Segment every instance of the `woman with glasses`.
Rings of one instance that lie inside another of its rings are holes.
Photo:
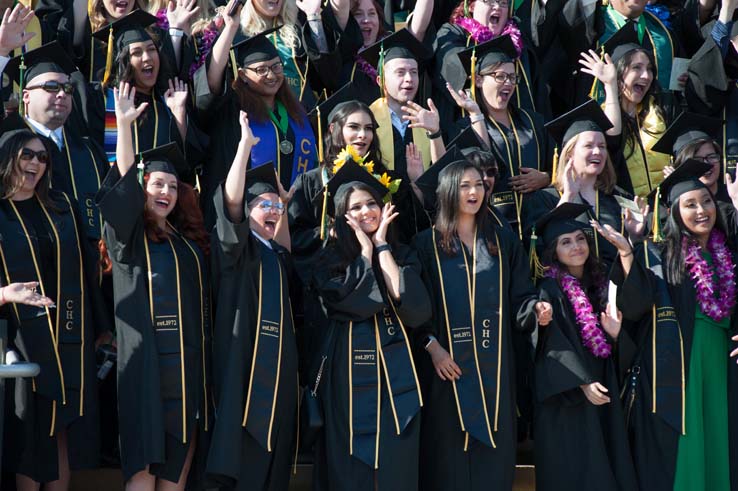
[[[449,83],[446,90],[468,116],[456,124],[462,128],[471,125],[480,140],[500,157],[499,173],[492,196],[493,203],[517,231],[520,238],[524,228],[521,218],[530,194],[550,184],[553,148],[543,128],[543,118],[537,113],[517,106],[513,101],[516,88],[522,75],[516,67],[517,53],[513,40],[509,35],[502,35],[484,44],[459,52],[458,57],[467,72],[475,74],[472,91],[456,91]],[[476,65],[471,65],[476,58]]]
[[[213,250],[216,281],[214,285],[217,307],[214,334],[214,367],[216,407],[218,411],[207,461],[207,473],[221,485],[238,491],[263,490],[287,491],[295,446],[298,388],[298,360],[289,290],[289,279],[291,275],[290,236],[285,210],[293,192],[285,193],[271,164],[248,169],[249,155],[260,144],[251,129],[246,113],[240,112],[239,117],[241,135],[234,160],[225,181],[216,189],[214,199],[216,222]]]
[[[0,202],[0,261],[2,265],[2,284],[11,286],[0,289],[0,300],[3,304],[28,298],[16,295],[9,288],[25,283],[45,297],[46,301],[9,304],[2,309],[2,317],[8,321],[8,346],[26,361],[40,364],[41,372],[32,379],[17,379],[9,382],[5,424],[6,438],[3,459],[4,469],[15,473],[17,489],[21,491],[37,490],[41,488],[68,490],[71,470],[93,468],[99,464],[99,438],[98,403],[94,352],[96,339],[110,335],[112,328],[106,316],[96,316],[95,304],[102,302],[98,286],[97,265],[86,252],[88,245],[76,205],[66,194],[51,189],[51,166],[49,142],[27,129],[6,131],[0,138],[0,176],[3,192]]]
[[[201,121],[211,137],[210,147],[211,157],[203,171],[202,182],[206,223],[211,226],[215,218],[211,199],[218,185],[226,176],[240,137],[237,124],[239,112],[243,110],[249,114],[250,126],[255,136],[260,142],[249,155],[249,169],[268,164],[276,168],[281,185],[287,189],[301,176],[316,165],[315,137],[305,111],[287,82],[284,62],[273,42],[274,35],[285,28],[276,27],[265,31],[233,46],[231,44],[239,29],[237,13],[235,17],[224,15],[224,27],[210,54],[209,62],[200,68],[195,75],[196,104],[201,116]],[[230,59],[238,63],[226,71]],[[228,8],[238,4],[232,0]]]

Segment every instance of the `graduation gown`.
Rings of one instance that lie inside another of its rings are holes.
[[[555,279],[545,277],[539,285],[540,299],[549,302],[553,308],[553,322],[539,330],[535,369],[536,403],[534,431],[535,441],[536,490],[579,489],[634,490],[638,488],[631,456],[623,412],[619,398],[618,349],[616,344],[611,356],[605,359],[597,358],[583,345],[579,326],[573,309],[565,293]],[[597,406],[588,401],[580,386],[598,381],[607,388],[611,400],[608,404]],[[608,343],[614,344],[608,336]]]
[[[96,265],[84,251],[87,246],[75,203],[61,192],[51,191],[49,197],[53,206],[42,205],[36,196],[22,201],[0,200],[0,232],[3,238],[0,249],[3,270],[2,283],[39,281],[39,292],[53,299],[59,310],[7,303],[2,309],[2,317],[8,321],[8,348],[15,350],[26,361],[40,364],[41,372],[34,379],[10,379],[5,394],[6,399],[4,467],[42,483],[58,479],[57,431],[66,431],[70,469],[74,470],[97,467],[99,460],[99,422],[94,343],[97,336],[112,329],[107,318],[98,316],[94,304],[100,300],[97,284]]]
[[[481,416],[489,420],[495,448],[462,431],[452,382],[441,380],[435,372],[428,354],[419,348],[418,361],[424,393],[423,425],[421,439],[420,489],[435,491],[487,490],[492,482],[498,490],[512,490],[516,455],[516,411],[515,376],[516,370],[511,333],[513,329],[531,332],[536,326],[535,304],[537,299],[530,277],[527,256],[511,232],[499,229],[486,236],[477,238],[477,255],[488,239],[499,248],[498,255],[490,256],[485,253],[476,265],[477,274],[496,278],[490,281],[476,282],[476,297],[489,299],[489,303],[476,301],[477,310],[491,317],[480,320],[475,327],[477,351],[491,354],[494,358],[493,369],[480,374],[481,379],[496,378],[498,398],[493,392],[487,399],[486,412]],[[449,314],[451,326],[447,326],[446,313],[457,303],[469,302],[468,291],[456,282],[444,284],[439,272],[439,264],[449,263],[451,267],[464,259],[445,254],[438,245],[440,259],[436,258],[433,230],[427,230],[417,236],[414,243],[423,267],[423,279],[432,300],[432,318],[423,331],[436,337],[441,346],[448,351],[450,328],[465,320],[456,320]],[[465,420],[473,419],[477,412],[466,409]],[[474,370],[461,375],[474,378]],[[454,333],[455,350],[460,346]]]
[[[177,232],[170,233],[168,241],[156,243],[147,238],[143,217],[145,196],[134,168],[121,178],[117,167],[112,167],[104,181],[96,200],[105,221],[104,237],[112,263],[118,355],[118,406],[122,473],[125,481],[149,465],[149,473],[177,483],[193,437],[198,434],[198,445],[203,444],[211,415],[207,385],[210,332],[209,287],[208,272],[203,253],[195,243]]]
[[[411,490],[420,489],[417,475],[419,450],[420,414],[417,398],[417,379],[411,359],[408,336],[411,330],[427,320],[430,306],[428,295],[421,279],[421,271],[416,253],[407,246],[396,247],[392,252],[400,271],[400,299],[395,301],[388,298],[376,253],[371,264],[361,255],[342,268],[339,263],[341,255],[334,246],[329,246],[314,273],[313,282],[327,311],[333,337],[319,391],[324,414],[324,433],[317,445],[314,486],[316,490],[323,491],[393,489]],[[399,332],[401,326],[405,341],[396,337],[392,343],[385,343],[385,330],[387,309],[394,309],[393,326]],[[371,463],[366,463],[364,450],[367,446],[367,439],[371,439],[376,449],[370,456]],[[369,365],[369,372],[376,372],[373,380],[367,380],[362,365]],[[367,358],[363,349],[371,346],[372,354]],[[366,335],[377,342],[364,345]],[[414,401],[415,409],[408,411],[409,399]],[[406,363],[399,367],[398,361],[403,355]],[[396,412],[400,427],[393,416]]]
[[[213,237],[213,270],[217,272],[215,286],[217,308],[215,317],[214,354],[215,393],[218,411],[206,468],[209,477],[228,489],[286,491],[289,483],[291,461],[294,451],[298,397],[297,352],[287,282],[288,252],[273,241],[267,246],[252,233],[249,227],[248,206],[244,204],[245,216],[241,222],[233,222],[225,209],[222,187],[218,187],[213,198],[217,214],[216,231]],[[263,308],[262,299],[272,299],[282,304],[282,322],[278,326],[278,343],[272,343],[275,323],[265,319],[274,314]],[[272,413],[248,411],[248,426],[245,415],[247,408],[263,408],[264,400]],[[251,422],[255,422],[258,429],[269,433],[259,440]],[[270,263],[280,270],[275,274],[267,268]]]
[[[625,410],[629,420],[629,436],[640,489],[671,491],[674,485],[677,456],[684,415],[682,404],[686,397],[686,385],[688,380],[697,305],[695,288],[691,279],[687,278],[677,285],[666,283],[662,267],[664,252],[651,243],[646,243],[647,248],[639,247],[636,251],[636,260],[626,278],[617,262],[610,279],[618,286],[617,304],[628,324],[628,334],[637,342],[639,353],[634,360],[625,397]],[[738,367],[732,358],[727,365],[729,463],[735,463],[738,458]],[[731,465],[731,489],[738,489],[738,471]],[[738,318],[734,313],[731,318],[731,331],[727,336],[734,336],[738,330]],[[729,356],[727,351],[713,356]]]

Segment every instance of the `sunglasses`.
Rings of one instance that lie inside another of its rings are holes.
[[[22,148],[20,155],[20,159],[24,161],[31,161],[35,156],[39,162],[43,164],[47,164],[49,160],[49,155],[47,151],[43,150],[39,151],[35,151],[28,148]]]
[[[28,90],[41,89],[47,92],[52,93],[57,93],[62,90],[66,94],[74,94],[74,88],[73,83],[69,82],[47,81],[41,85],[33,86],[28,86],[24,89]]]
[[[488,167],[483,170],[485,177],[490,178],[494,178],[498,177],[498,169],[495,167]]]
[[[266,212],[272,211],[280,215],[284,215],[285,209],[284,204],[280,202],[273,202],[269,200],[265,200],[258,203],[258,207]]]

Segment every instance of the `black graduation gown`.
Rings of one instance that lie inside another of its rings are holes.
[[[218,411],[206,468],[208,476],[227,488],[243,491],[255,489],[273,491],[286,491],[289,483],[291,461],[294,451],[298,397],[297,354],[287,283],[283,283],[281,293],[279,278],[263,277],[264,297],[282,295],[284,318],[281,328],[282,346],[277,372],[279,376],[272,427],[271,453],[242,425],[249,386],[249,377],[253,364],[255,343],[259,335],[259,276],[264,254],[276,255],[285,278],[289,254],[274,241],[270,241],[271,249],[262,243],[249,229],[248,208],[245,203],[245,216],[241,222],[235,223],[230,219],[224,204],[222,187],[218,187],[214,197],[217,218],[212,250],[215,278],[216,306],[214,340],[214,360],[215,394]]]
[[[683,409],[667,402],[669,398],[659,397],[658,413],[652,412],[652,380],[654,369],[652,353],[656,355],[657,364],[670,360],[672,366],[679,366],[679,352],[653,346],[652,309],[656,300],[660,282],[665,288],[675,313],[683,345],[683,376],[686,384],[689,379],[690,360],[697,302],[693,282],[688,278],[678,285],[667,284],[663,278],[661,263],[665,253],[649,242],[650,270],[646,265],[643,246],[636,249],[636,260],[626,278],[617,262],[610,279],[618,286],[617,306],[622,312],[625,321],[629,321],[629,334],[637,343],[639,351],[634,360],[625,403],[631,447],[640,489],[659,491],[672,491],[674,483],[680,432],[667,422],[664,415],[675,415],[678,420]],[[728,399],[730,464],[734,464],[738,458],[738,366],[733,358],[728,364]],[[738,489],[738,472],[735,465],[731,465],[731,490]],[[731,318],[730,337],[738,333],[738,317],[734,312]],[[681,377],[677,373],[667,375],[672,381]],[[736,255],[734,251],[732,260],[736,263]],[[726,352],[715,356],[729,356]],[[731,350],[736,344],[731,341]]]
[[[420,437],[420,412],[416,415],[404,430],[397,436],[391,401],[384,378],[380,383],[382,389],[379,428],[378,470],[350,455],[350,414],[349,403],[351,383],[347,367],[351,360],[348,348],[350,344],[349,325],[369,319],[389,306],[385,285],[376,253],[371,264],[361,255],[341,270],[339,263],[341,256],[334,245],[322,252],[325,259],[314,272],[313,282],[327,312],[334,339],[329,350],[319,394],[324,413],[324,433],[317,445],[314,486],[318,491],[335,491],[350,490],[365,491],[398,489],[411,491],[419,488],[417,475]],[[400,269],[400,300],[394,303],[397,315],[406,328],[405,333],[410,336],[410,331],[428,320],[429,298],[421,279],[421,268],[416,253],[407,246],[402,245],[391,251]],[[382,361],[383,371],[387,369]],[[369,390],[376,391],[376,385]]]
[[[120,437],[121,464],[124,481],[149,466],[150,473],[173,482],[178,481],[192,439],[197,432],[198,446],[205,443],[203,430],[207,430],[211,411],[208,406],[206,357],[210,337],[209,282],[204,256],[197,245],[176,232],[170,234],[170,243],[148,241],[149,255],[143,217],[145,197],[134,168],[121,178],[117,167],[112,167],[104,181],[96,200],[105,221],[104,236],[113,269],[118,357],[118,406]],[[149,260],[154,274],[171,274],[180,280],[174,298],[180,310],[179,342],[174,346],[160,344],[160,327],[155,327],[153,318],[158,302],[165,304],[165,299],[155,299],[152,307],[150,297]],[[168,271],[157,272],[156,257],[172,256],[172,249],[176,251],[174,272]]]
[[[452,384],[439,378],[435,372],[428,354],[419,346],[417,356],[424,396],[423,421],[421,440],[420,490],[468,491],[487,490],[494,482],[495,489],[512,490],[514,477],[516,453],[516,409],[515,378],[516,368],[511,334],[513,329],[531,332],[536,326],[535,304],[537,299],[530,277],[528,258],[512,232],[497,229],[502,259],[503,276],[502,281],[502,342],[498,348],[501,352],[499,415],[498,431],[494,432],[495,449],[469,437],[468,451],[464,451],[466,434],[461,430]],[[423,267],[423,279],[433,304],[431,322],[422,330],[435,336],[440,344],[448,351],[449,341],[446,332],[445,313],[431,230],[427,230],[417,236],[414,243]],[[500,297],[499,280],[490,284],[477,284],[477,288],[483,288],[485,293],[477,293],[478,297],[496,299]],[[446,295],[453,295],[452,290],[459,288],[455,285],[446,285]],[[494,406],[488,407],[488,414],[494,413]],[[479,263],[478,269],[492,267]],[[455,298],[466,299],[465,293]]]
[[[551,303],[554,315],[552,323],[539,329],[535,371],[535,381],[537,400],[534,429],[535,439],[536,490],[581,489],[598,489],[616,491],[628,491],[638,489],[631,457],[623,413],[619,397],[619,383],[618,366],[614,359],[618,354],[617,344],[610,358],[604,359],[595,357],[583,344],[572,306],[556,280],[547,277],[539,283],[540,299]],[[612,402],[596,407],[587,400],[580,386],[598,381],[607,388]]]
[[[58,480],[58,462],[56,432],[66,430],[70,469],[95,468],[99,462],[99,422],[94,343],[98,335],[112,328],[106,316],[99,316],[94,304],[100,301],[97,286],[96,264],[85,251],[86,246],[75,204],[61,193],[51,190],[50,199],[56,209],[46,206],[47,216],[36,198],[14,202],[18,216],[7,199],[0,202],[0,220],[3,284],[39,280],[36,268],[40,271],[41,292],[54,300],[59,311],[22,305],[4,305],[1,316],[8,321],[9,348],[15,350],[24,360],[40,364],[42,372],[33,379],[9,380],[6,391],[4,468],[28,476],[39,483]],[[48,334],[51,328],[57,333],[57,342]],[[33,258],[26,244],[33,244]],[[53,220],[55,231],[47,222]],[[19,256],[21,249],[27,257]]]

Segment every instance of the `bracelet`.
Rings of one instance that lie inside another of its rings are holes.
[[[469,117],[471,124],[475,124],[476,123],[484,120],[485,118],[484,114],[480,114],[482,113]]]
[[[374,247],[377,254],[379,254],[382,252],[387,251],[391,253],[392,250],[390,245],[387,243]]]
[[[184,37],[184,32],[182,29],[176,28],[169,28],[169,35],[174,38],[180,38]]]
[[[319,21],[322,19],[321,14],[322,13],[316,13],[314,14],[307,14],[307,21],[310,22],[315,21]]]
[[[427,335],[425,339],[424,348],[427,352],[428,347],[436,340],[435,336],[431,335]]]
[[[434,133],[430,133],[426,131],[426,136],[431,140],[439,138],[441,136],[441,132],[440,128]]]

